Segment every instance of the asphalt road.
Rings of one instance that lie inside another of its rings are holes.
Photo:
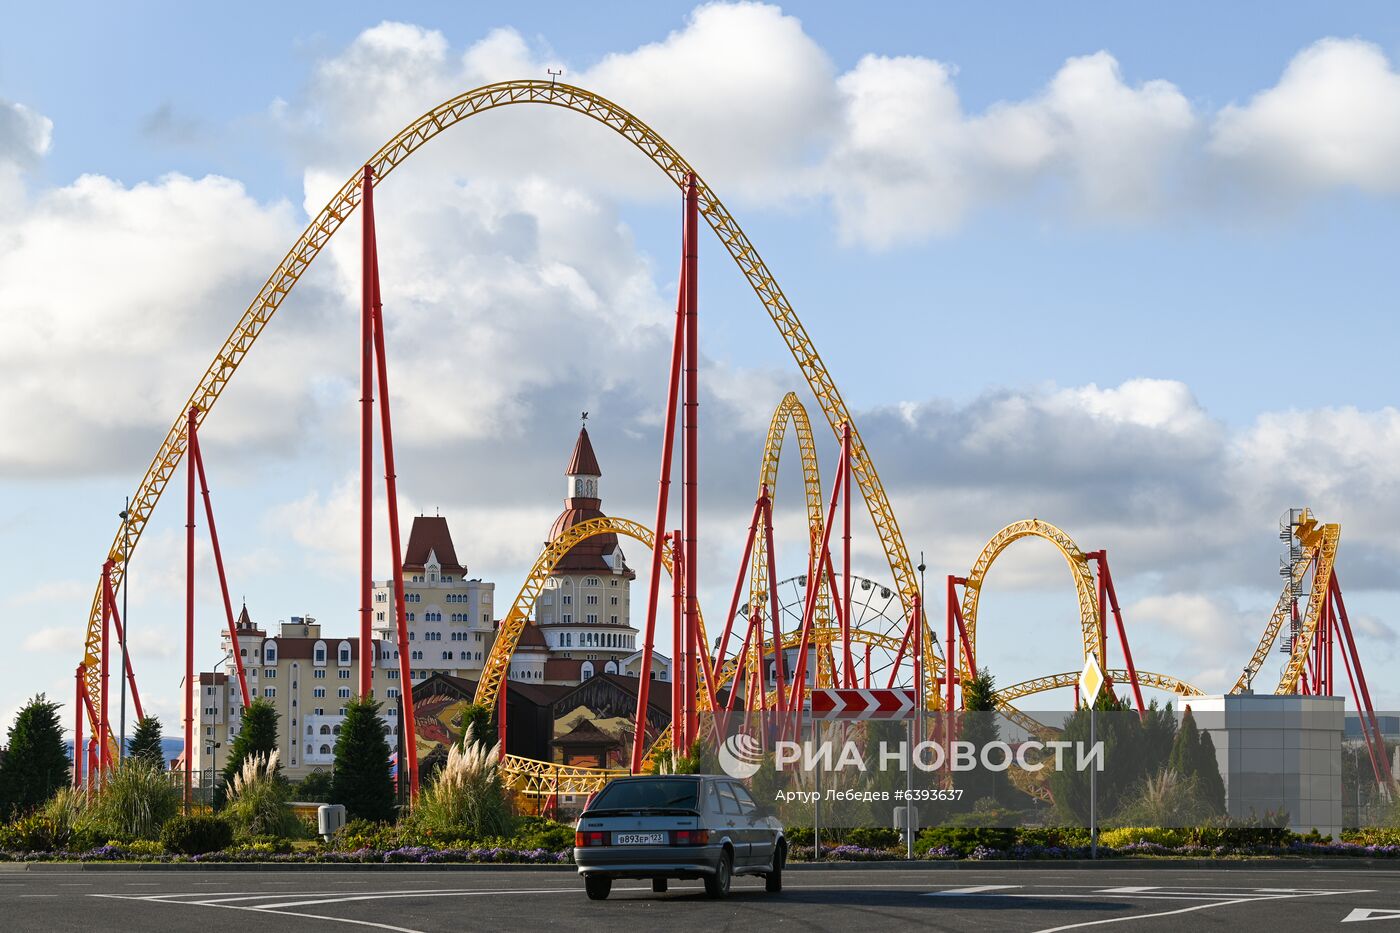
[[[729,900],[708,901],[698,883],[672,884],[669,893],[655,896],[645,882],[618,882],[607,902],[587,901],[579,878],[569,873],[524,870],[335,873],[314,871],[226,872],[56,871],[0,874],[0,931],[198,931],[202,933],[285,931],[324,933],[377,929],[413,933],[470,930],[766,930],[775,927],[860,933],[871,930],[992,931],[1059,931],[1110,927],[1123,933],[1189,929],[1238,933],[1333,929],[1350,917],[1376,926],[1338,929],[1400,933],[1400,870],[1055,870],[790,870],[782,895],[765,895],[761,881],[738,879]]]

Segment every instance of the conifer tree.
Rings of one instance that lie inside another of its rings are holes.
[[[240,729],[233,741],[226,765],[222,770],[218,785],[215,789],[214,802],[216,807],[222,807],[226,800],[226,787],[240,770],[245,759],[252,754],[268,756],[278,748],[278,728],[279,714],[271,702],[263,698],[253,700],[242,715]]]
[[[390,766],[390,749],[383,724],[379,717],[380,704],[371,699],[356,698],[347,703],[346,714],[334,750],[335,758],[331,796],[334,802],[345,805],[349,819],[361,818],[376,821],[387,821],[395,818],[394,789]]]
[[[46,695],[41,693],[22,708],[9,730],[6,754],[0,766],[0,815],[8,817],[31,809],[45,801],[70,781],[70,765],[58,716],[59,704],[48,701]]]
[[[159,719],[154,716],[145,716],[137,721],[134,732],[127,745],[127,757],[142,760],[164,770],[165,764],[162,743],[162,727]]]

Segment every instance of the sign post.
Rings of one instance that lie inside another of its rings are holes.
[[[1090,746],[1090,762],[1098,762],[1094,753],[1096,738],[1095,706],[1097,697],[1104,684],[1105,677],[1096,657],[1092,655],[1087,659],[1078,681],[1080,694],[1088,704],[1090,728],[1089,742]],[[1091,836],[1091,858],[1096,860],[1098,844],[1096,803],[1097,764],[1090,767],[1090,808],[1089,825]]]

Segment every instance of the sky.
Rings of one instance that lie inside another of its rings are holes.
[[[9,327],[0,349],[0,602],[12,651],[0,654],[0,717],[39,691],[69,703],[91,593],[122,507],[210,357],[308,219],[378,146],[425,109],[481,84],[556,71],[633,111],[683,152],[726,203],[779,279],[850,405],[912,552],[927,554],[931,615],[941,628],[944,576],[964,572],[998,527],[1031,516],[1059,524],[1085,549],[1108,549],[1137,664],[1217,691],[1233,684],[1278,596],[1279,514],[1302,505],[1343,527],[1338,569],[1378,705],[1396,707],[1400,420],[1391,396],[1397,275],[1391,247],[1400,206],[1400,17],[1390,5],[1175,4],[1169,12],[1129,5],[541,4],[306,4],[208,8],[169,4],[12,8],[0,33],[0,303]],[[556,512],[580,410],[588,409],[609,513],[651,521],[681,218],[676,190],[623,140],[571,113],[526,108],[476,117],[432,142],[376,191],[402,515],[446,514],[465,562],[511,600]],[[283,305],[201,432],[233,595],[263,624],[306,613],[348,634],[356,603],[358,222],[352,219]],[[789,389],[817,408],[766,314],[714,237],[701,239],[701,601],[718,619],[739,560],[769,414]],[[1073,588],[1054,549],[1027,542],[998,560],[982,598],[978,658],[1003,684],[1080,667]],[[131,564],[130,641],[145,703],[177,731],[185,517],[175,494],[161,501]],[[803,539],[798,469],[787,456],[778,493],[780,576],[800,572]],[[217,662],[221,612],[211,558],[201,537],[198,563],[198,666]],[[867,518],[855,527],[855,571],[881,582],[891,576]],[[834,473],[836,441],[818,430],[824,474]]]

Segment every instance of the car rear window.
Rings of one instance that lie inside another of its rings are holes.
[[[694,780],[658,779],[616,781],[605,787],[591,803],[588,810],[679,809],[697,810],[697,793],[699,782]]]

